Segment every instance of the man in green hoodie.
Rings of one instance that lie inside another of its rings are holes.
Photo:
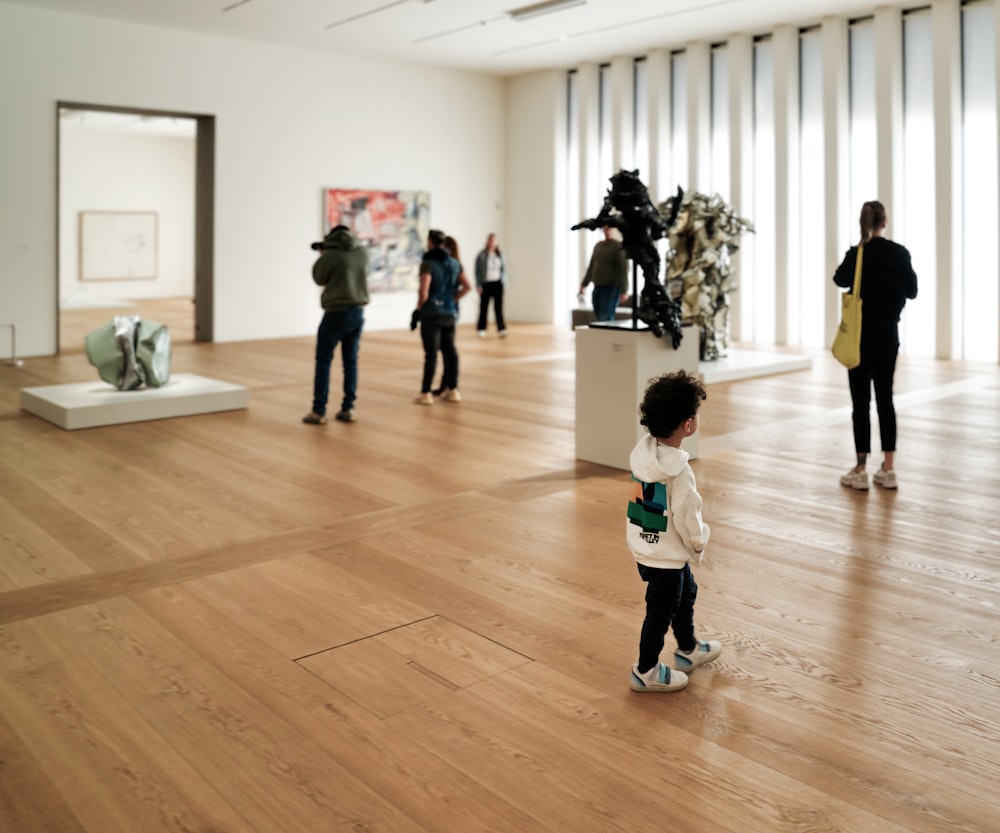
[[[325,424],[332,357],[337,344],[341,343],[341,355],[343,366],[343,397],[340,410],[334,417],[340,422],[355,422],[354,406],[357,384],[357,360],[364,319],[364,307],[369,301],[368,283],[369,261],[367,249],[344,225],[337,225],[324,238],[320,255],[313,267],[313,281],[323,288],[321,299],[324,315],[318,330],[315,358],[314,390],[312,409],[302,420],[305,424],[320,425]]]

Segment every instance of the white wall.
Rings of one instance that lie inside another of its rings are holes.
[[[90,129],[62,124],[59,146],[60,169],[59,186],[59,250],[60,306],[72,306],[84,299],[136,299],[190,297],[194,290],[194,207],[195,143],[193,137],[168,137]],[[153,280],[80,280],[80,231],[79,216],[81,211],[149,211],[157,214],[157,267]]]
[[[339,186],[430,191],[433,223],[457,237],[469,261],[491,229],[504,241],[504,80],[492,77],[379,62],[36,10],[0,3],[0,258],[0,323],[17,323],[19,353],[28,356],[54,353],[57,333],[56,147],[57,101],[161,110],[216,117],[215,339],[221,342],[313,334],[319,318],[318,294],[308,274],[314,257],[308,246],[322,231],[322,189]],[[368,328],[406,327],[415,298],[398,295],[376,297],[368,310]],[[462,316],[474,317],[476,304],[464,304]]]

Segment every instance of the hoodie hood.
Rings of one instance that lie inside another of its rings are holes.
[[[635,476],[640,480],[648,483],[661,482],[675,477],[683,471],[689,460],[689,454],[684,450],[661,444],[653,437],[647,434],[634,448],[630,457],[630,467]]]
[[[325,236],[323,244],[323,249],[333,249],[347,251],[360,247],[362,244],[350,231],[343,229],[333,229]]]

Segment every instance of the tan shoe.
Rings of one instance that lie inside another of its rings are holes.
[[[434,400],[432,395],[429,391],[425,393],[422,393],[414,400],[415,404],[429,406],[434,404]]]
[[[460,402],[462,398],[458,388],[454,389],[447,389],[443,392],[441,397],[443,401],[447,402],[456,403]]]

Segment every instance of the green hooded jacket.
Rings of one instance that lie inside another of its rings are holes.
[[[367,280],[369,272],[369,261],[367,249],[351,232],[342,228],[335,228],[324,237],[322,253],[313,265],[313,279],[316,284],[324,287],[321,299],[323,310],[336,311],[355,306],[363,306],[369,303],[369,293]]]

